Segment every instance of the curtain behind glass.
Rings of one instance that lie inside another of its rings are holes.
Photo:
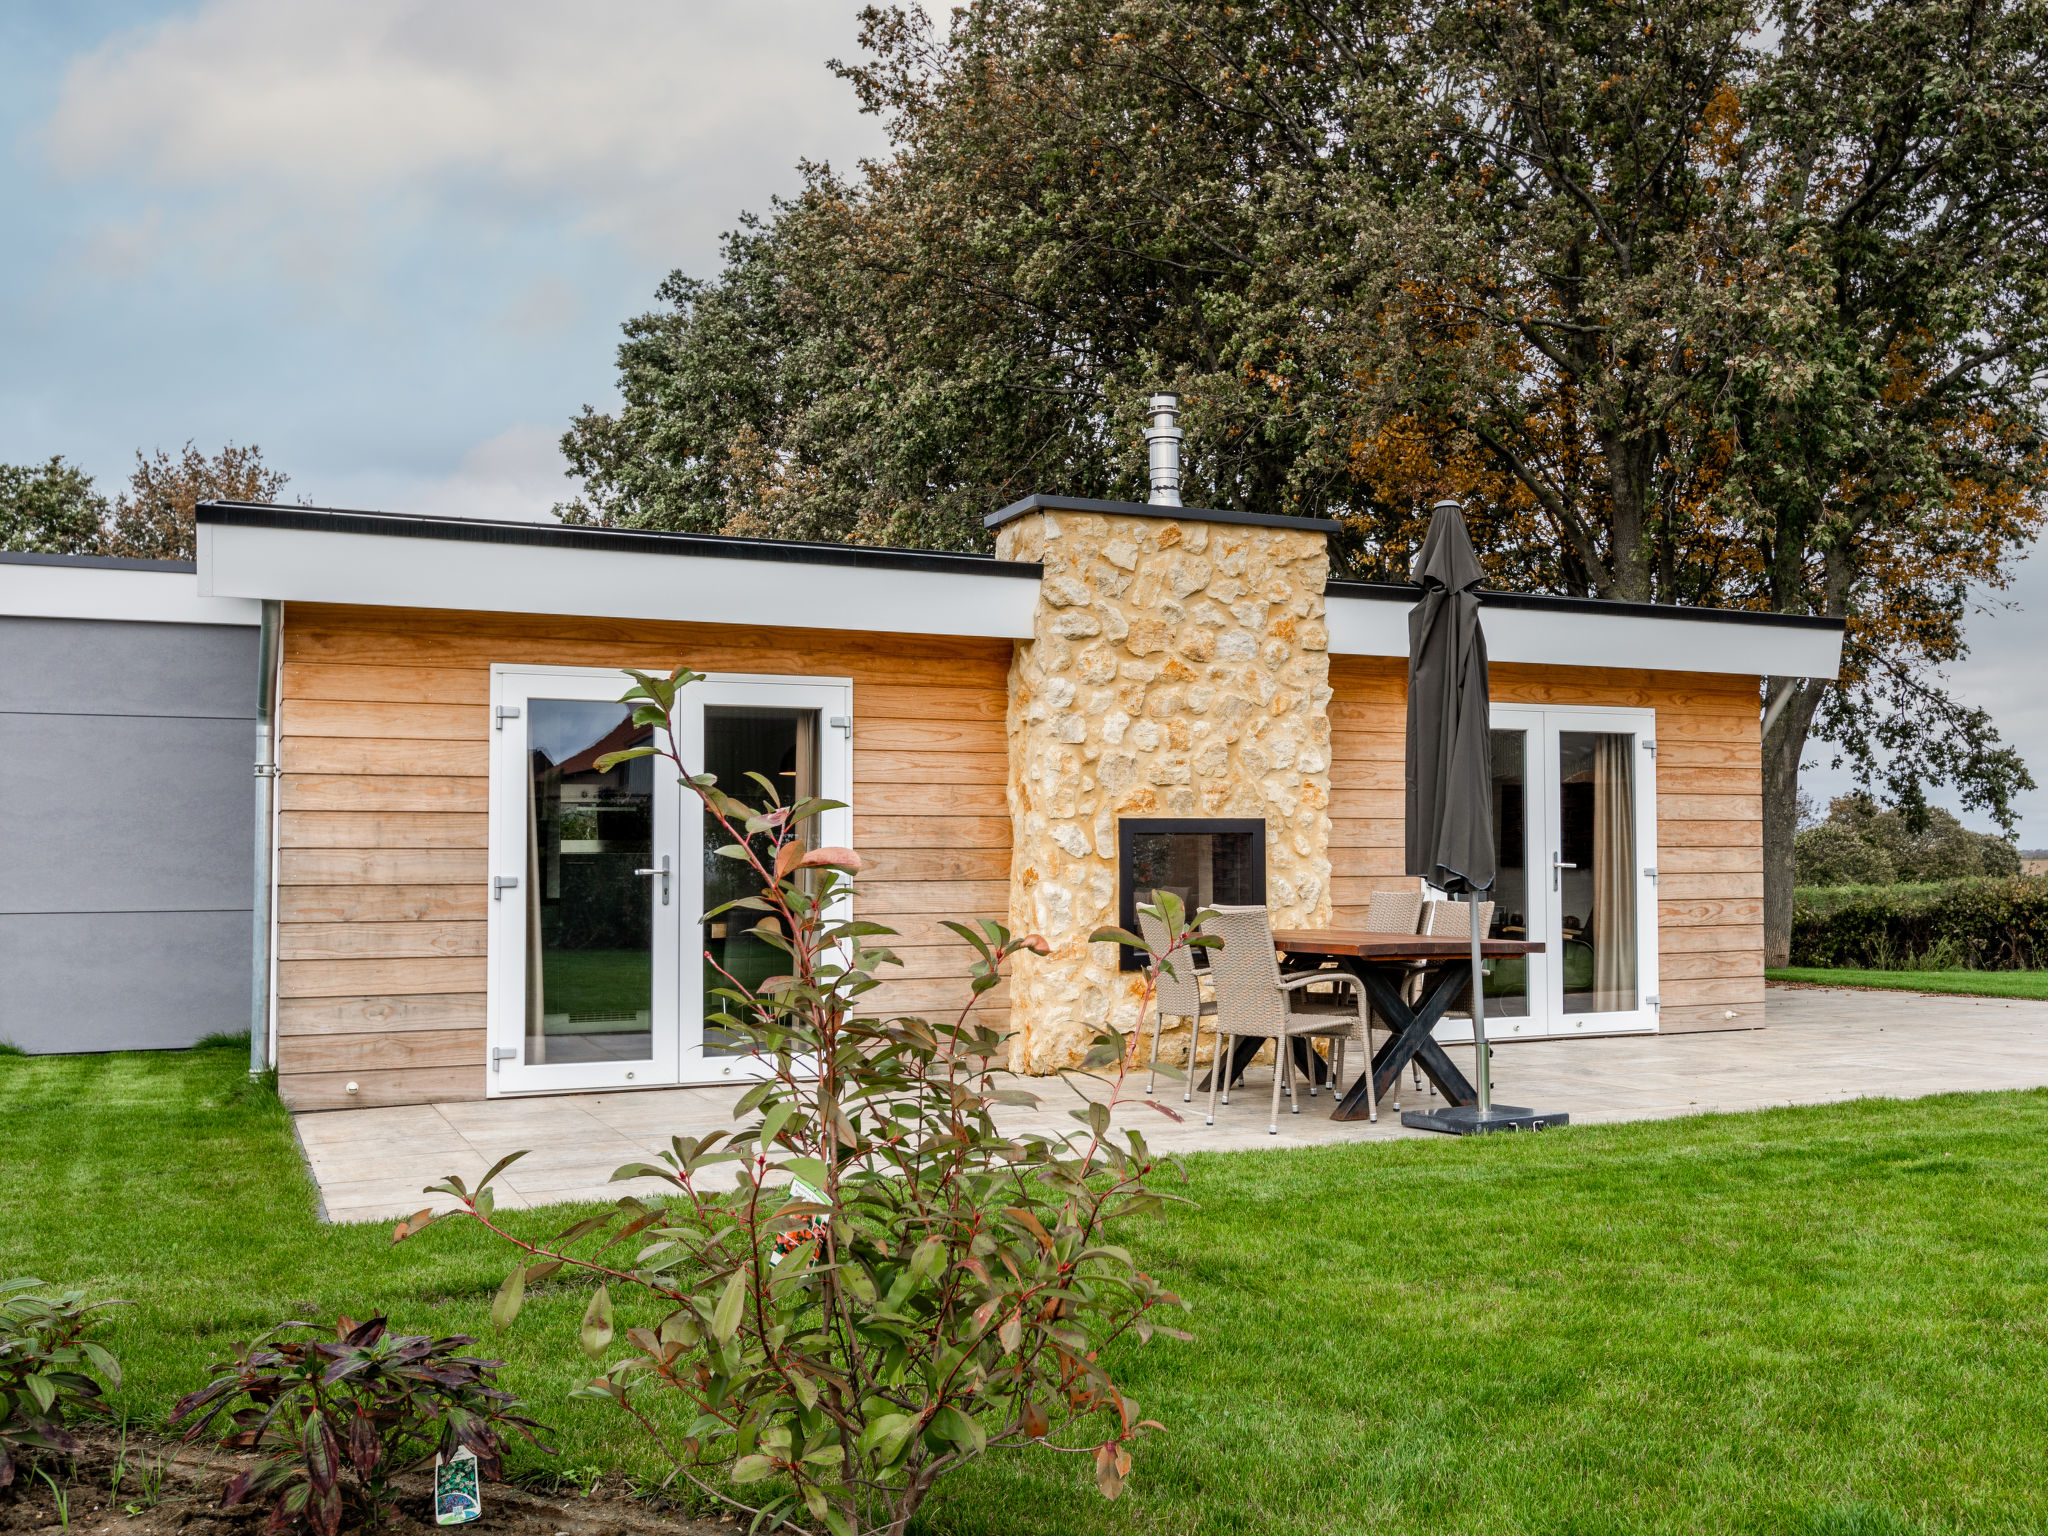
[[[1637,1006],[1637,926],[1634,829],[1635,813],[1632,777],[1634,736],[1601,734],[1594,739],[1594,894],[1591,917],[1594,957],[1593,1011],[1633,1011]]]

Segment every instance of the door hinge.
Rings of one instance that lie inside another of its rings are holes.
[[[1644,1003],[1654,1011],[1661,1012],[1661,1005],[1659,995],[1649,995],[1644,998]]]
[[[1654,758],[1657,754],[1657,744],[1654,738],[1646,738],[1642,740],[1642,748]]]
[[[828,716],[828,725],[845,733],[850,737],[852,722],[850,716],[840,715]]]
[[[507,719],[521,719],[521,709],[517,707],[500,705],[495,708],[494,715],[494,729],[502,730]]]
[[[516,889],[519,885],[519,879],[515,877],[505,877],[499,876],[492,879],[492,892],[493,900],[502,900],[502,892],[507,889]]]
[[[518,1048],[496,1047],[491,1050],[491,1069],[494,1073],[500,1072],[502,1062],[507,1059],[516,1059],[519,1054]]]
[[[1659,877],[1659,870],[1655,867],[1645,867],[1642,872],[1644,877],[1656,883]]]

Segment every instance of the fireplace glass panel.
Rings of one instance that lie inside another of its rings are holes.
[[[1153,904],[1159,891],[1170,891],[1192,912],[1211,905],[1255,905],[1265,903],[1265,822],[1255,819],[1203,820],[1125,819],[1120,825],[1120,922],[1128,931],[1137,932],[1137,907]],[[1127,948],[1121,961],[1124,969],[1138,969],[1141,960]],[[1195,963],[1204,964],[1204,956],[1198,952]]]

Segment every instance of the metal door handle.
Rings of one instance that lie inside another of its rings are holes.
[[[661,901],[664,906],[670,903],[670,856],[662,855],[658,867],[643,868],[634,870],[635,876],[659,876],[660,880]]]
[[[1553,861],[1553,892],[1561,891],[1561,870],[1567,868],[1578,869],[1576,863],[1566,862],[1554,856]]]

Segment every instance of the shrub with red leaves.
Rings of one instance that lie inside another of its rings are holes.
[[[330,1339],[315,1336],[319,1325],[292,1321],[237,1349],[235,1359],[214,1365],[212,1382],[178,1401],[170,1422],[192,1421],[185,1437],[196,1440],[225,1411],[234,1427],[220,1441],[226,1447],[271,1452],[259,1466],[234,1478],[221,1500],[225,1507],[270,1500],[272,1512],[266,1531],[275,1536],[302,1523],[318,1536],[337,1536],[346,1505],[366,1527],[385,1524],[397,1507],[393,1478],[464,1447],[475,1455],[482,1479],[502,1477],[502,1431],[514,1429],[538,1446],[538,1423],[518,1412],[518,1399],[495,1384],[502,1363],[461,1353],[474,1338],[394,1335],[381,1316],[359,1324],[341,1316]]]

